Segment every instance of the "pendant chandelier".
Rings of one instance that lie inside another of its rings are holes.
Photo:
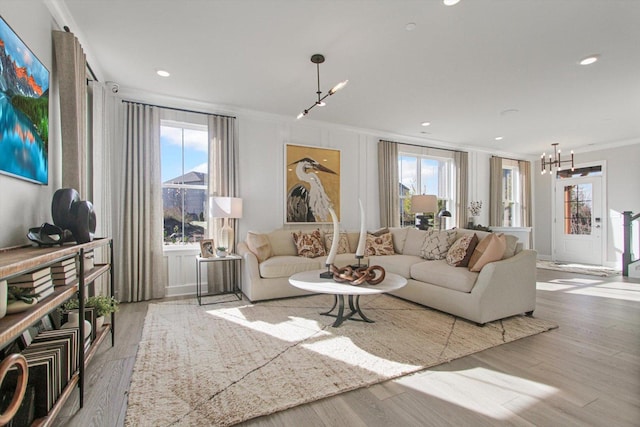
[[[550,153],[547,160],[546,156],[546,152],[541,155],[541,174],[545,174],[547,172],[546,167],[549,166],[549,173],[551,174],[554,167],[556,168],[560,168],[562,164],[569,163],[571,164],[571,171],[574,171],[574,153],[572,149],[570,155],[571,155],[570,159],[566,160],[561,160],[561,150],[556,147],[560,144],[556,143],[552,143],[554,151],[553,157]]]
[[[297,120],[307,115],[311,109],[317,106],[324,106],[326,105],[324,101],[327,97],[332,95],[343,88],[348,83],[348,79],[337,84],[323,96],[320,88],[319,65],[325,61],[325,57],[321,54],[315,54],[311,56],[311,62],[316,64],[317,70],[317,101],[308,108],[302,111],[297,117]]]

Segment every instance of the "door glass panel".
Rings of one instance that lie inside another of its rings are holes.
[[[574,235],[590,235],[592,227],[592,195],[593,191],[591,183],[564,186],[564,233]]]

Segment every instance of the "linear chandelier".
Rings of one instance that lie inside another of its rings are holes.
[[[311,62],[316,64],[317,70],[317,101],[308,108],[302,111],[297,117],[297,120],[307,115],[311,109],[317,106],[325,106],[326,104],[323,100],[332,95],[343,88],[348,83],[348,79],[337,84],[323,96],[320,88],[319,65],[325,61],[325,57],[321,54],[315,54],[311,56]]]
[[[560,144],[558,143],[552,143],[554,151],[554,155],[549,154],[548,160],[546,160],[546,153],[541,154],[541,174],[545,174],[547,165],[549,167],[549,171],[551,174],[553,167],[560,168],[562,164],[569,163],[571,164],[571,171],[574,171],[574,153],[571,149],[571,158],[568,160],[561,160],[561,150],[556,147]]]

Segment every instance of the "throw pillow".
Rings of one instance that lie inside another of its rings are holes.
[[[246,242],[249,249],[257,258],[258,262],[262,262],[266,260],[272,256],[272,251],[270,243],[268,238],[265,234],[261,234],[249,231],[247,234]]]
[[[474,234],[465,234],[460,239],[456,240],[447,253],[446,260],[449,265],[457,267],[467,267],[472,254],[479,241],[478,237]]]
[[[506,247],[506,237],[502,234],[494,234],[492,233],[479,242],[474,251],[469,262],[469,270],[473,272],[479,272],[486,264],[501,260]]]
[[[389,231],[388,227],[384,227],[377,230],[369,232],[367,233],[377,237],[379,237],[385,234],[389,233],[390,229]]]
[[[395,254],[393,244],[392,233],[388,232],[379,236],[376,236],[370,233],[367,234],[365,250],[365,256],[383,255],[391,255]]]
[[[298,255],[309,258],[313,258],[326,255],[326,251],[322,240],[322,236],[319,230],[315,230],[311,233],[293,232],[293,238],[297,249]]]
[[[421,257],[428,260],[440,260],[446,258],[448,250],[455,241],[457,232],[453,230],[442,231],[428,230],[423,244],[421,250]]]
[[[342,254],[351,252],[350,250],[347,233],[339,233],[339,238],[338,243],[337,254]],[[329,233],[325,233],[324,237],[325,239],[325,248],[328,254],[330,252],[333,241],[333,232]]]

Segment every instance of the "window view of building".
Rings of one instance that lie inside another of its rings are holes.
[[[411,196],[423,194],[437,195],[438,199],[438,211],[446,205],[448,207],[453,206],[453,181],[452,177],[453,171],[453,163],[452,159],[403,153],[399,153],[398,162],[400,190],[400,221],[402,227],[415,225],[415,215],[411,210]],[[438,227],[436,212],[431,213],[422,213],[431,218],[430,223]]]
[[[203,239],[206,234],[207,220],[208,168],[208,134],[206,126],[168,121],[162,121],[161,130],[162,198],[163,202],[164,222],[163,232],[165,244],[196,243]]]

